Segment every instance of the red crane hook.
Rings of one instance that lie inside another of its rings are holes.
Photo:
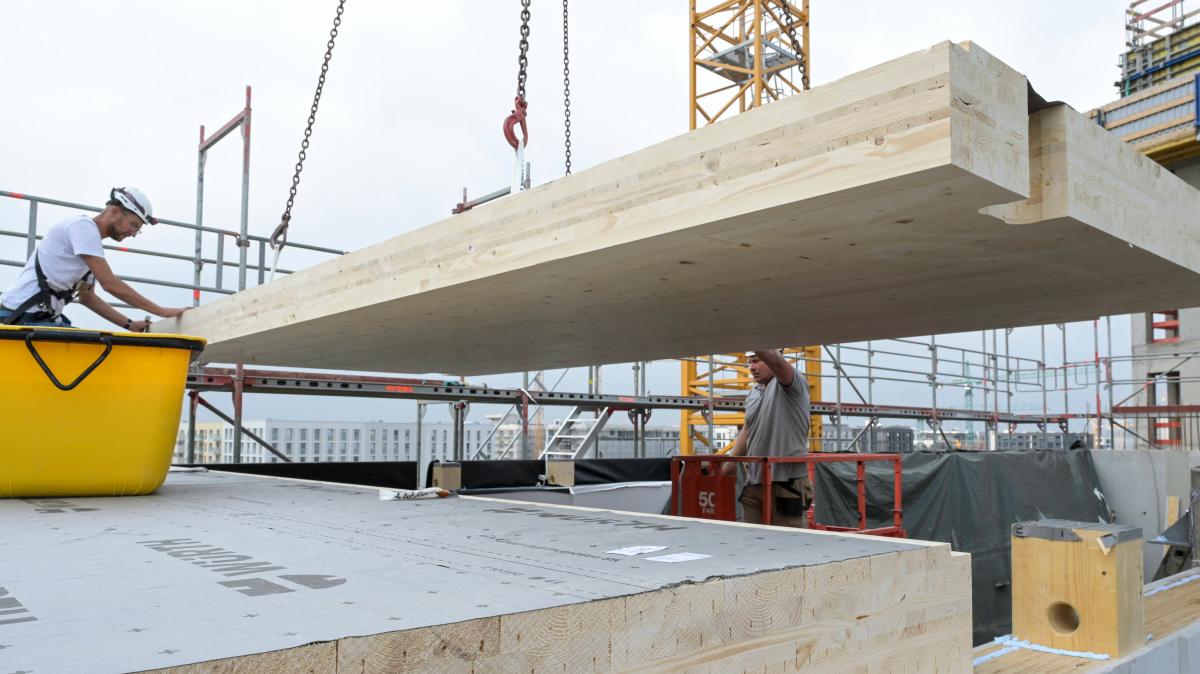
[[[528,145],[528,132],[526,118],[528,105],[522,96],[517,96],[514,101],[514,108],[509,116],[504,120],[503,129],[505,138],[514,150],[518,148],[519,144]],[[522,136],[520,140],[516,137],[515,128],[519,125]]]

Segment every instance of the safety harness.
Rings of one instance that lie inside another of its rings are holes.
[[[80,286],[91,285],[93,274],[89,270],[74,287],[66,290],[56,290],[50,286],[47,278],[40,265],[38,252],[34,252],[34,266],[39,290],[12,312],[14,313],[2,322],[8,325],[16,325],[27,319],[38,321],[56,321],[61,314],[62,308],[56,311],[53,305],[52,298],[59,300],[63,303],[63,307],[75,300]],[[30,309],[38,306],[43,307],[43,311],[27,313]]]

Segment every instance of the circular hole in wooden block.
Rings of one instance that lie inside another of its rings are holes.
[[[1061,635],[1066,636],[1073,634],[1078,628],[1080,624],[1080,618],[1076,609],[1070,604],[1063,602],[1055,602],[1048,607],[1047,615],[1051,628],[1057,633]]]

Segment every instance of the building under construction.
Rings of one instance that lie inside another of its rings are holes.
[[[0,325],[0,410],[71,410],[52,440],[18,427],[0,451],[0,672],[451,671],[1200,672],[1200,521],[1200,307],[1200,131],[1200,13],[1179,0],[1130,4],[1114,102],[1078,112],[974,42],[942,42],[821,85],[812,80],[808,0],[690,0],[688,133],[617,159],[572,173],[568,114],[565,176],[536,185],[526,161],[525,77],[529,0],[523,0],[520,85],[503,132],[513,148],[512,184],[478,199],[464,195],[448,218],[353,252],[288,240],[289,209],[271,237],[251,233],[248,213],[251,100],[215,133],[199,132],[196,216],[157,222],[195,235],[189,251],[115,250],[190,264],[192,277],[126,276],[129,283],[191,291],[195,307],[142,333]],[[754,381],[748,358],[776,344],[807,386],[810,434],[806,451],[771,457],[735,452]],[[245,398],[260,394],[416,401],[415,421],[248,417]],[[215,145],[242,138],[241,229],[204,223],[205,160]],[[805,472],[815,491],[800,513],[766,497],[761,521],[747,521],[738,495],[792,469]],[[29,209],[22,223],[0,222],[0,233],[34,256],[51,206],[102,213],[101,205],[0,190]],[[679,391],[651,394],[646,372],[668,363]],[[1130,352],[1114,352],[1113,317],[1133,313]],[[142,401],[135,423],[97,413],[112,400]],[[1013,329],[1037,330],[1040,351],[1010,347]],[[285,249],[319,254],[325,261],[292,270]],[[303,143],[318,142],[319,85]],[[324,56],[322,87],[344,10],[342,0]],[[515,373],[521,385],[490,386],[484,376]],[[433,404],[450,406],[449,422],[425,418]],[[562,382],[584,370],[586,391]],[[773,526],[791,516],[804,527]]]

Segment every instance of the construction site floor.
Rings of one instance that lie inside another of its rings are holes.
[[[641,593],[699,581],[918,550],[922,543],[468,498],[421,501],[380,501],[378,489],[216,472],[172,473],[159,492],[143,497],[0,500],[4,534],[0,546],[0,672],[122,672],[182,665],[339,639],[451,623]],[[661,550],[625,556],[611,551],[634,546],[662,546]]]

